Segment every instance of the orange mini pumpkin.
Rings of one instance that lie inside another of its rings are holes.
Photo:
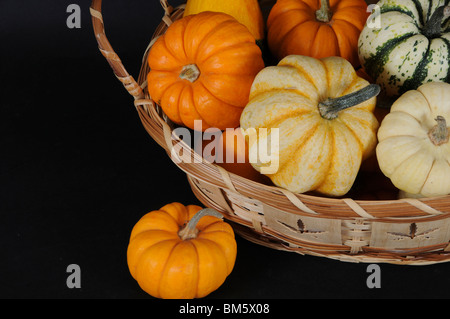
[[[175,202],[144,215],[136,224],[131,232],[127,255],[127,260],[130,273],[144,291],[157,298],[168,299],[188,299],[204,297],[221,286],[234,267],[237,251],[237,246],[233,231],[230,225],[221,219],[222,215],[210,208],[203,209],[199,206],[193,205],[186,206]]]
[[[240,127],[237,128],[225,130],[221,135],[217,143],[215,158],[216,164],[227,170],[227,171],[243,177],[263,184],[269,185],[271,182],[269,178],[253,168],[250,162],[248,144]]]
[[[161,106],[166,115],[175,123],[194,129],[194,120],[202,120],[202,130],[212,127],[222,129],[239,126],[240,114],[248,101],[250,88],[255,76],[264,66],[262,53],[253,36],[247,28],[230,15],[224,13],[205,11],[197,14],[186,16],[170,25],[165,33],[153,45],[148,56],[148,63],[151,70],[148,75],[148,91],[152,99]]]
[[[360,64],[357,50],[359,37],[369,15],[366,2],[362,0],[278,0],[271,10],[267,22],[268,36],[268,45],[274,56],[280,60],[290,54],[311,56],[318,59],[331,56],[339,56],[348,60],[355,67]]]

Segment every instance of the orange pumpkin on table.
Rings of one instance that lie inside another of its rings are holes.
[[[318,59],[331,56],[340,56],[348,60],[355,67],[360,64],[357,49],[359,36],[369,16],[366,2],[362,0],[278,0],[271,10],[267,22],[268,33],[267,37],[270,50],[275,57],[280,60],[288,55],[304,55],[313,57]]]
[[[164,206],[158,210],[152,211],[142,217],[136,224],[131,232],[127,255],[127,261],[130,273],[144,291],[155,297],[165,299],[188,299],[204,297],[221,286],[234,267],[237,251],[237,246],[232,228],[229,224],[221,220],[222,215],[209,208],[204,209],[195,205],[184,205],[175,202]]]
[[[187,16],[172,23],[168,28],[165,34],[156,40],[149,52],[148,63],[151,70],[147,77],[148,91],[152,99],[159,104],[167,116],[175,123],[193,129],[195,120],[202,120],[202,130],[212,127],[222,130],[228,127],[239,127],[239,117],[247,103],[251,85],[256,75],[264,66],[261,50],[256,43],[254,37],[246,27],[231,16],[225,13],[205,11],[197,14]]]

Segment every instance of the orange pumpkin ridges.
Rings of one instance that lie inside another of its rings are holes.
[[[175,123],[193,129],[195,120],[202,120],[202,130],[213,127],[222,130],[239,126],[239,119],[243,109],[247,103],[251,85],[255,76],[264,66],[261,50],[256,43],[254,38],[247,28],[230,15],[218,12],[202,12],[194,15],[190,15],[176,21],[168,27],[167,31],[153,44],[148,56],[148,62],[150,69],[147,77],[148,91],[152,99],[160,105],[166,115]]]
[[[359,36],[369,15],[367,11],[367,3],[363,0],[278,0],[271,10],[267,22],[268,36],[267,34],[268,44],[272,54],[280,60],[286,56],[293,54],[310,56],[316,58],[322,58],[332,56],[340,56],[348,60],[355,67],[360,65],[357,49]]]
[[[252,167],[249,156],[248,144],[244,137],[240,128],[232,129],[233,130],[228,129],[223,132],[217,142],[216,146],[215,163],[230,172],[253,181],[268,185],[272,184],[270,179]]]
[[[168,299],[188,299],[204,297],[220,287],[232,270],[236,259],[237,247],[233,230],[229,224],[223,221],[220,213],[209,208],[204,209],[196,205],[185,205],[175,202],[166,205],[158,210],[152,211],[143,216],[134,226],[130,236],[130,240],[127,251],[127,261],[130,273],[144,291],[157,298]]]

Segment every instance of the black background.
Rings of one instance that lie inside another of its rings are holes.
[[[10,299],[40,298],[127,299],[151,299],[130,276],[126,262],[126,250],[131,229],[141,216],[170,202],[178,201],[187,204],[200,204],[191,191],[184,173],[177,168],[163,150],[145,131],[134,108],[132,98],[115,77],[106,61],[99,51],[94,37],[89,10],[90,1],[72,1],[52,0],[28,1],[0,0],[0,77],[1,81],[0,116],[0,297]],[[274,250],[251,243],[238,237],[238,252],[235,268],[222,286],[204,299],[248,299],[391,298],[449,298],[450,265],[446,263],[427,266],[401,266],[381,264],[381,288],[367,288],[368,264],[356,264]],[[129,72],[137,78],[141,64],[142,55],[163,15],[163,11],[158,0],[106,1],[102,5],[107,37]],[[69,29],[66,24],[67,6],[72,3],[80,5],[82,12],[81,29]],[[66,286],[67,268],[72,263],[81,267],[81,288],[70,289]],[[181,1],[171,1],[174,6]]]

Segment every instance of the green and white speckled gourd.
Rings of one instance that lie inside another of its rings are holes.
[[[396,97],[409,90],[416,89],[421,85],[427,82],[450,82],[450,0],[382,0],[377,3],[378,9],[374,10],[359,37],[359,56],[361,63],[369,76],[373,78],[387,96]],[[380,25],[376,25],[378,21]]]

